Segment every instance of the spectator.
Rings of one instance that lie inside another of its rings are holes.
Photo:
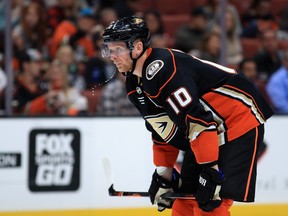
[[[91,30],[95,26],[96,22],[95,15],[91,8],[85,8],[81,10],[77,19],[77,23],[75,25],[73,22],[66,20],[62,21],[57,27],[51,39],[51,46],[50,52],[52,57],[55,57],[58,48],[63,44],[67,43],[71,45],[76,52],[78,62],[83,60],[88,57],[92,57],[95,52],[91,35]]]
[[[14,95],[13,106],[15,114],[22,114],[26,112],[28,107],[31,101],[37,97],[45,93],[47,89],[45,83],[46,82],[41,82],[41,65],[42,57],[39,51],[34,49],[28,49],[21,52],[20,59],[20,69],[19,73],[15,78],[15,82],[14,87],[15,85]]]
[[[115,8],[103,8],[103,9],[99,11],[99,16],[100,16],[99,20],[100,24],[104,27],[103,28],[109,27],[107,26],[111,23],[110,22],[118,18],[118,16],[116,10],[113,9]]]
[[[227,8],[225,16],[226,25],[227,45],[227,54],[226,52],[227,64],[230,65],[237,65],[243,58],[243,53],[240,39],[240,35],[239,30],[237,33],[237,22],[233,13],[231,9]]]
[[[205,37],[201,45],[201,47],[199,57],[203,59],[217,63],[220,63],[220,46],[221,48],[220,39],[220,34],[216,32],[209,32]]]
[[[168,41],[166,36],[161,34],[154,34],[156,35],[152,35],[151,38],[151,47],[158,48],[167,48],[168,46]]]
[[[3,115],[4,111],[4,90],[7,84],[7,79],[6,75],[0,66],[0,115]]]
[[[237,26],[235,17],[233,14],[233,10],[232,12],[231,7],[227,7],[225,15],[226,33],[227,42],[226,49],[227,47],[226,54],[226,61],[228,65],[234,68],[235,68],[236,64],[237,66],[243,58],[243,52],[240,38],[240,34],[237,30]],[[219,33],[220,34],[221,33],[220,26],[221,25],[216,25],[216,29]],[[220,24],[220,20],[218,20],[218,24]]]
[[[267,84],[267,92],[274,107],[276,112],[279,113],[283,113],[288,114],[288,51],[285,51],[284,55],[283,56],[282,66],[272,75]]]
[[[57,3],[47,9],[47,15],[48,20],[47,20],[49,32],[49,35],[52,36],[55,30],[60,23],[65,20],[68,20],[74,23],[76,23],[77,17],[79,10],[79,1],[71,0],[58,0]]]
[[[156,10],[151,9],[151,10],[146,11],[143,15],[143,17],[145,20],[150,31],[151,36],[152,35],[159,34],[164,34],[164,28],[162,18],[160,13]]]
[[[200,48],[199,44],[201,44],[207,32],[207,27],[206,14],[204,8],[200,7],[199,7],[192,9],[190,16],[189,21],[185,24],[181,26],[180,27],[175,36],[175,48],[183,51],[184,52],[189,52],[192,50],[199,50]]]
[[[287,6],[281,10],[280,16],[279,19],[279,31],[278,36],[277,36],[279,40],[288,40],[288,3]]]
[[[267,95],[266,88],[266,81],[259,79],[257,67],[255,60],[251,58],[244,58],[239,64],[238,69],[240,72],[242,74],[252,82],[261,93],[264,98],[271,104],[269,96]]]
[[[275,31],[278,29],[278,25],[276,21],[275,22],[275,18],[271,12],[271,1],[269,0],[254,0],[251,5],[251,9],[245,14],[243,16],[243,30],[241,36],[247,38],[256,38],[263,32],[270,29]]]
[[[151,37],[151,46],[154,47],[167,47],[171,39],[168,34],[164,32],[164,28],[162,19],[161,14],[156,10],[151,10],[153,9],[146,11],[143,15],[143,17],[145,20],[150,31]]]
[[[75,59],[74,51],[70,45],[63,45],[59,47],[56,56],[55,60],[56,59],[61,63],[67,67],[68,71],[68,81],[70,86],[74,86],[76,88],[81,91],[85,89],[86,88],[86,84],[84,78],[80,72],[79,73],[78,63]]]
[[[11,0],[11,17],[10,21],[13,28],[19,23],[20,17],[21,8],[22,8],[24,4],[24,0]],[[9,1],[6,1],[6,2],[2,0],[1,2],[0,0],[0,31],[3,31],[5,28],[5,10],[6,6],[5,3]]]
[[[243,26],[247,26],[249,23],[253,22],[258,19],[256,18],[262,17],[271,16],[271,0],[253,0],[247,12],[243,14],[242,20]]]
[[[2,92],[6,86],[7,84],[7,79],[6,75],[0,66],[0,97],[2,93]]]
[[[258,78],[257,67],[256,62],[252,59],[244,58],[239,64],[238,69],[240,72],[241,73],[252,82],[255,84],[257,82]]]
[[[207,15],[207,23],[208,29],[211,29],[220,18],[222,15],[220,8],[220,0],[207,0],[207,2],[205,6],[204,7],[205,10]],[[236,7],[232,4],[228,3],[228,1],[226,1],[226,8],[224,9],[231,11],[231,13],[235,22],[235,30],[237,34],[240,34],[242,30],[241,20],[240,19],[239,14]]]
[[[259,73],[259,77],[263,80],[268,80],[272,73],[276,71],[281,65],[281,53],[278,49],[278,40],[277,40],[275,31],[271,30],[267,30],[262,33],[259,38],[261,45],[261,50],[258,51],[255,56],[255,59]]]
[[[7,78],[5,73],[2,69],[4,65],[3,59],[4,55],[3,56],[4,48],[4,41],[3,32],[0,31],[0,114],[1,116],[4,112],[4,90],[7,84]]]
[[[44,55],[47,51],[47,42],[46,27],[46,23],[45,18],[46,20],[45,9],[39,3],[35,2],[31,2],[30,4],[24,6],[21,11],[20,22],[13,30],[12,35],[14,44],[17,50],[21,52],[21,50],[27,49],[31,48],[39,50]]]
[[[56,60],[52,62],[49,71],[50,80],[49,85],[49,92],[33,100],[30,104],[29,108],[26,112],[30,115],[41,115],[45,114],[56,115],[68,115],[73,116],[82,114],[87,112],[88,107],[88,103],[86,97],[82,96],[79,90],[72,86],[69,86],[68,75],[67,67],[63,64]]]
[[[139,111],[133,106],[132,102],[128,99],[126,90],[125,89],[125,76],[117,72],[117,76],[112,80],[103,88],[99,103],[97,110],[97,114],[107,116],[136,116],[140,115]]]
[[[271,30],[277,31],[278,28],[274,18],[273,15],[265,15],[267,16],[259,17],[255,18],[255,20],[253,20],[244,27],[242,32],[241,37],[246,38],[257,38],[259,35],[260,34],[264,32],[264,31]]]
[[[110,4],[107,4],[116,10],[119,17],[124,17],[133,15],[142,11],[142,2],[145,0],[114,0],[110,1]],[[105,3],[108,0],[102,1],[104,4],[102,4],[108,6]],[[109,0],[108,2],[109,3]]]

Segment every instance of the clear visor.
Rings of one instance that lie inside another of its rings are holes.
[[[106,43],[101,45],[101,51],[102,57],[107,58],[111,57],[113,55],[117,56],[117,57],[122,55],[130,53],[130,50],[126,47],[127,46],[122,44],[111,42],[113,43]]]

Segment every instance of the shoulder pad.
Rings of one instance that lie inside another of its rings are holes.
[[[173,52],[169,49],[156,49],[154,48],[151,53],[146,60],[143,69],[143,84],[145,92],[151,97],[157,97],[165,86],[172,78],[176,72],[176,65],[174,56]]]

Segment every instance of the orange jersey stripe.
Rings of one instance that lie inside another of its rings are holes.
[[[128,96],[136,92],[136,90],[133,90],[127,93]]]
[[[244,201],[247,201],[247,198],[249,190],[250,182],[252,173],[255,160],[257,150],[258,136],[258,128],[256,127],[255,129],[256,133],[255,137],[256,137],[254,145],[254,148],[253,155],[250,168],[249,172],[248,179],[247,183],[246,188],[244,199]]]
[[[259,113],[261,114],[262,118],[265,118],[263,114],[259,108],[256,102],[252,96],[246,92],[245,92],[242,90],[233,86],[229,85],[223,85],[224,88],[225,86],[229,88],[237,90],[239,92],[240,92],[245,95],[249,97],[253,102],[253,105],[254,103]]]
[[[152,52],[152,48],[151,47],[147,49],[147,59],[149,57]]]
[[[229,129],[227,133],[228,142],[242,135],[253,128],[259,125],[259,122],[252,113],[250,107],[246,106],[240,101],[236,99],[214,92],[210,92],[203,96],[203,97],[213,108],[221,117],[221,118],[225,120],[225,123]],[[229,104],[229,106],[225,106],[225,104]]]

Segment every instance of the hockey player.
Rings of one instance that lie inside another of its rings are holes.
[[[264,133],[264,124],[273,112],[269,106],[252,84],[232,69],[189,55],[177,50],[150,47],[150,33],[144,20],[139,17],[133,16],[119,19],[111,23],[105,30],[103,36],[104,43],[102,49],[102,55],[111,59],[119,71],[126,76],[126,82],[127,94],[132,102],[140,111],[146,123],[147,130],[151,131],[153,143],[153,156],[156,167],[149,190],[150,197],[152,204],[157,204],[158,210],[162,211],[166,208],[172,208],[172,216],[209,216],[230,216],[229,209],[234,201],[247,202],[253,202],[255,194],[256,170],[256,160],[258,145],[262,142]],[[180,199],[172,200],[161,198],[162,194],[169,191],[195,193],[197,200],[190,200]],[[181,175],[173,168],[180,150],[185,151]]]

